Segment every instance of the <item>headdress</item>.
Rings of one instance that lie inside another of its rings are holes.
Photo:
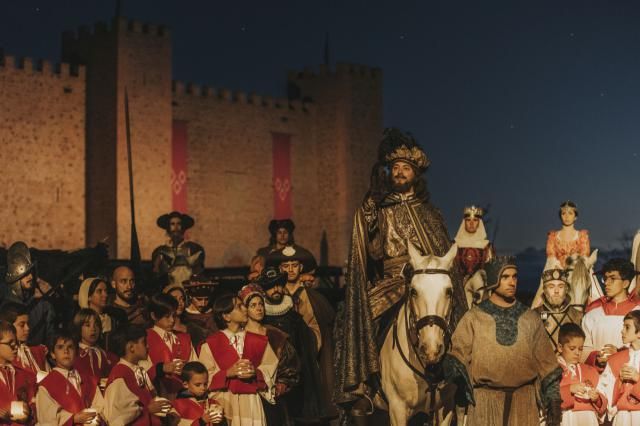
[[[484,269],[487,275],[487,279],[486,288],[491,289],[498,287],[500,280],[503,271],[509,268],[517,268],[515,262],[515,258],[511,256],[500,256],[493,259],[484,265]]]
[[[189,297],[210,297],[213,293],[219,283],[216,281],[202,275],[194,274],[189,280],[183,284],[183,288]]]
[[[99,282],[103,282],[107,283],[106,278],[102,277],[89,277],[84,280],[81,284],[79,288],[78,295],[78,303],[80,308],[89,308],[89,294],[90,288],[94,282],[98,281]]]
[[[403,161],[413,165],[421,172],[425,171],[430,164],[430,161],[425,153],[410,134],[407,134],[396,128],[387,128],[384,132],[382,141],[379,148],[379,161],[390,165],[397,161]]]
[[[195,220],[190,216],[186,214],[181,213],[177,211],[173,211],[166,214],[161,215],[157,220],[157,226],[168,231],[170,227],[170,219],[177,217],[181,219],[182,229],[183,231],[188,229],[194,226]]]
[[[482,218],[484,214],[484,210],[480,207],[474,206],[476,205],[472,205],[470,206],[466,206],[463,211],[463,214],[465,218],[470,217],[476,217],[481,219]]]
[[[28,247],[23,241],[19,241],[12,244],[8,250],[7,255],[7,270],[5,278],[7,284],[12,284],[24,277],[36,266],[36,262],[32,261],[30,252]]]
[[[576,204],[572,201],[570,200],[566,200],[561,204],[560,208],[560,212],[562,212],[568,210],[572,210],[576,213],[576,217],[578,213],[578,208]]]
[[[238,296],[246,307],[247,302],[254,296],[258,295],[264,299],[265,297],[265,293],[262,287],[255,283],[249,283],[241,288],[238,294]]]
[[[266,291],[276,286],[284,286],[287,281],[287,274],[280,272],[278,268],[272,267],[266,267],[262,272],[258,278],[256,282],[264,291]]]
[[[563,282],[568,283],[568,274],[565,270],[561,269],[548,269],[543,272],[542,277],[543,285],[550,281],[556,281],[558,280]]]
[[[317,263],[313,254],[303,247],[296,244],[292,244],[271,253],[266,257],[265,265],[278,268],[282,262],[299,261],[303,266],[303,272],[311,272],[317,268]]]

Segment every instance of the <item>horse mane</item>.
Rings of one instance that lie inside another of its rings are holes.
[[[589,268],[586,263],[586,259],[581,256],[576,256],[573,260],[572,266],[573,268],[573,272],[571,275],[571,292],[574,293],[575,289],[579,287],[583,288],[586,294],[591,284],[589,280],[590,274]],[[572,303],[581,303],[581,301],[572,300]]]

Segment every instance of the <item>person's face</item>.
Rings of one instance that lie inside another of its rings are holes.
[[[292,283],[296,283],[302,271],[302,264],[298,261],[288,261],[286,262],[282,262],[280,266],[280,271],[287,273],[288,278],[288,282]]]
[[[95,309],[99,310],[100,312],[106,307],[108,298],[107,288],[107,284],[104,282],[99,282],[91,296],[89,296],[89,307]]]
[[[236,297],[234,300],[234,309],[228,314],[224,315],[226,321],[229,323],[243,324],[247,322],[248,317],[246,308],[243,304],[240,299]]]
[[[16,329],[16,337],[19,343],[24,343],[28,340],[29,334],[30,329],[28,325],[28,315],[19,315],[16,319],[13,324]]]
[[[11,332],[7,332],[0,335],[0,364],[5,364],[12,363],[15,359],[17,355],[18,349],[18,343],[15,335]]]
[[[289,232],[287,229],[283,228],[279,228],[276,232],[276,243],[281,246],[282,246],[286,245],[289,241]]]
[[[180,315],[184,312],[185,308],[185,298],[183,292],[179,289],[175,289],[169,292],[169,294],[177,301],[178,305],[176,312],[177,317],[178,316]]]
[[[176,312],[174,311],[162,317],[157,318],[152,314],[156,326],[166,331],[172,331],[176,321]]]
[[[23,277],[19,280],[21,288],[26,291],[30,291],[33,290],[34,283],[33,282],[33,278],[34,278],[32,273],[28,273],[27,275]]]
[[[477,231],[479,224],[479,218],[475,217],[465,217],[464,220],[465,228],[466,232],[473,234]]]
[[[118,267],[114,272],[113,277],[112,286],[115,290],[117,295],[119,298],[129,302],[135,300],[135,278],[132,270],[127,267]]]
[[[413,168],[410,164],[403,161],[396,161],[392,166],[391,171],[391,175],[394,188],[402,192],[406,192],[411,190],[416,177],[415,172]]]
[[[605,272],[604,276],[605,288],[605,293],[607,297],[613,298],[624,293],[625,294],[627,293],[627,289],[630,285],[630,281],[621,279],[619,271],[611,271],[609,272]]]
[[[553,280],[548,282],[544,284],[544,291],[547,301],[553,306],[558,306],[562,305],[565,300],[566,294],[566,285],[563,281],[557,280]]]
[[[261,322],[264,318],[265,313],[264,306],[264,301],[262,297],[258,296],[253,296],[249,301],[247,308],[248,317],[252,320],[257,322]]]
[[[580,362],[581,357],[584,345],[584,338],[578,336],[574,336],[569,339],[566,343],[558,345],[558,349],[561,355],[565,361],[569,364],[575,364]]]
[[[191,298],[191,303],[196,310],[201,313],[205,313],[207,311],[209,304],[209,297],[205,296],[197,296]]]
[[[181,218],[177,217],[173,217],[170,219],[169,226],[169,232],[171,235],[181,236],[183,235],[182,222]]]
[[[134,342],[131,342],[127,344],[128,351],[136,362],[146,359],[148,355],[148,349],[146,337],[144,336]]]
[[[494,291],[499,295],[507,299],[511,299],[515,298],[516,291],[517,287],[517,268],[506,268],[501,274],[498,287]]]
[[[630,344],[636,340],[640,339],[640,332],[636,329],[634,321],[631,319],[624,319],[623,326],[621,334],[623,343],[626,344]]]
[[[266,294],[267,298],[270,302],[274,302],[274,304],[278,304],[282,301],[284,294],[284,288],[281,286],[274,286],[274,287],[267,290],[266,289]]]
[[[576,214],[574,209],[570,208],[564,208],[562,209],[561,210],[561,220],[563,225],[565,226],[569,226],[574,224],[576,220]]]
[[[58,339],[55,344],[52,351],[51,356],[57,366],[65,369],[69,369],[73,368],[76,352],[76,346],[74,340],[66,340]]]
[[[187,382],[183,382],[183,385],[193,396],[198,397],[202,396],[207,391],[208,385],[208,373],[193,373],[189,381]]]
[[[91,316],[86,319],[81,328],[81,338],[84,343],[90,346],[94,346],[97,342],[100,336],[101,330],[95,317]]]

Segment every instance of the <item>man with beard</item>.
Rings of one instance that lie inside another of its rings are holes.
[[[266,258],[272,252],[283,249],[285,247],[294,243],[294,237],[293,233],[295,228],[294,222],[290,219],[274,219],[270,221],[268,228],[270,235],[269,244],[266,246],[258,249],[256,253],[258,255]]]
[[[210,335],[218,330],[214,320],[210,300],[217,283],[195,274],[184,287],[189,303],[183,314],[183,320],[193,341],[194,347],[199,348],[200,344]]]
[[[487,287],[493,290],[490,298],[473,307],[463,316],[453,334],[450,362],[459,374],[453,382],[471,384],[472,390],[467,389],[466,419],[458,418],[459,424],[488,425],[538,426],[540,422],[537,400],[538,392],[546,415],[546,426],[559,426],[561,421],[561,400],[559,387],[562,371],[537,313],[516,300],[518,276],[514,259],[503,257],[486,264]]]
[[[11,245],[7,254],[7,269],[5,280],[7,285],[3,303],[15,303],[25,306],[29,314],[28,325],[30,331],[27,343],[31,346],[46,344],[48,337],[53,334],[56,317],[53,305],[42,295],[49,291],[51,286],[37,277],[36,268],[36,262],[32,260],[28,246],[23,242],[19,241]]]
[[[547,333],[553,345],[554,350],[558,351],[558,340],[560,327],[564,324],[569,323],[580,325],[583,317],[583,312],[577,309],[570,304],[570,298],[568,294],[569,283],[567,281],[567,272],[561,269],[550,269],[543,272],[542,276],[543,288],[543,304],[533,310],[539,313],[545,327]]]
[[[320,391],[322,384],[315,346],[315,339],[313,333],[304,320],[295,310],[292,298],[286,294],[284,287],[287,281],[287,275],[272,267],[266,267],[257,282],[265,292],[265,313],[263,324],[273,326],[287,333],[300,361],[301,367],[301,383],[289,392],[286,400],[289,414],[295,421],[310,422],[318,421],[327,416],[327,409],[328,403]]]
[[[336,346],[334,363],[336,367],[335,400],[346,408],[351,408],[351,415],[362,416],[372,409],[366,396],[375,390],[379,371],[378,353],[388,327],[394,318],[406,287],[403,269],[409,258],[407,245],[409,241],[424,255],[444,256],[451,244],[442,215],[430,202],[426,182],[422,177],[431,162],[413,137],[393,128],[385,130],[378,152],[378,161],[373,169],[370,189],[355,216],[345,282],[345,303],[336,320],[335,337]],[[453,273],[453,311],[450,325],[452,330],[467,307],[461,276]]]
[[[463,215],[463,219],[455,239],[458,249],[457,257],[464,270],[465,277],[469,277],[472,275],[495,256],[495,251],[492,245],[487,238],[487,234],[484,226],[483,219],[484,212],[482,208],[472,205],[464,208]]]
[[[144,301],[142,297],[138,297],[135,291],[136,286],[134,273],[132,269],[127,266],[122,265],[115,268],[112,274],[111,286],[115,291],[115,297],[112,303],[113,308],[112,312],[120,317],[118,323],[140,326],[148,329],[151,325]]]
[[[200,273],[204,268],[205,252],[202,246],[194,242],[185,240],[185,231],[194,226],[195,222],[191,216],[175,211],[169,213],[162,215],[157,219],[157,225],[166,231],[168,239],[167,243],[156,248],[152,254],[152,262],[154,274],[164,274],[168,272],[170,266],[167,259],[174,258],[181,256],[187,258],[201,251],[201,255],[193,266],[193,273]]]

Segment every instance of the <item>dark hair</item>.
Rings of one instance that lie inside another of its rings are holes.
[[[640,311],[636,310],[633,310],[628,313],[624,316],[623,321],[626,320],[631,320],[633,321],[636,333],[640,333]]]
[[[216,324],[219,330],[227,329],[227,323],[223,317],[223,315],[228,314],[234,310],[235,306],[235,301],[238,295],[232,294],[224,294],[215,300],[213,304],[213,317]]]
[[[82,342],[82,328],[85,322],[87,322],[90,317],[94,318],[96,323],[99,327],[102,333],[102,325],[101,320],[97,312],[92,309],[86,308],[81,308],[74,316],[70,328],[72,334],[74,338],[77,342]]]
[[[579,325],[572,323],[566,323],[561,326],[559,330],[558,341],[559,344],[565,344],[571,339],[575,337],[579,337],[580,338],[585,339],[585,334]]]
[[[134,325],[130,325],[118,329],[112,333],[110,338],[111,348],[115,354],[121,358],[125,356],[127,344],[131,343],[135,343],[139,340],[144,337],[146,338],[146,332],[144,328]]]
[[[183,367],[182,372],[180,377],[183,382],[189,382],[194,374],[204,374],[209,373],[207,369],[201,362],[195,361],[187,362]]]
[[[564,202],[563,202],[560,206],[558,213],[559,218],[563,217],[562,216],[562,210],[565,208],[571,208],[574,210],[576,219],[579,215],[579,212],[577,206],[574,202],[568,200]]]
[[[109,284],[104,277],[97,277],[90,283],[88,291],[88,297],[91,297],[95,292],[97,287],[100,283],[104,283],[106,287],[106,291],[109,292],[110,285]]]
[[[47,339],[47,349],[50,354],[54,352],[55,345],[60,341],[64,342],[68,341],[72,341],[76,347],[77,345],[77,341],[69,330],[65,329],[61,329],[56,331]]]
[[[151,298],[148,307],[149,314],[152,315],[152,319],[158,320],[176,311],[178,307],[178,303],[176,299],[170,295],[165,293],[158,294],[154,294]]]
[[[269,242],[268,246],[271,247],[275,246],[277,242],[276,239],[277,234],[277,230],[278,230],[282,228],[287,229],[289,235],[288,236],[287,245],[292,245],[295,241],[293,232],[295,231],[290,230],[283,226],[281,226],[277,228],[276,233],[270,235]]]
[[[0,339],[4,334],[11,333],[15,336],[17,334],[15,328],[12,323],[9,322],[4,320],[0,320]]]
[[[24,315],[28,315],[29,311],[25,305],[18,303],[10,302],[5,304],[0,307],[0,320],[6,321],[12,324],[16,321],[18,316]]]
[[[603,265],[602,270],[602,274],[609,272],[617,271],[620,275],[623,280],[631,281],[635,277],[636,273],[633,263],[628,260],[621,258],[614,258],[609,260]]]

